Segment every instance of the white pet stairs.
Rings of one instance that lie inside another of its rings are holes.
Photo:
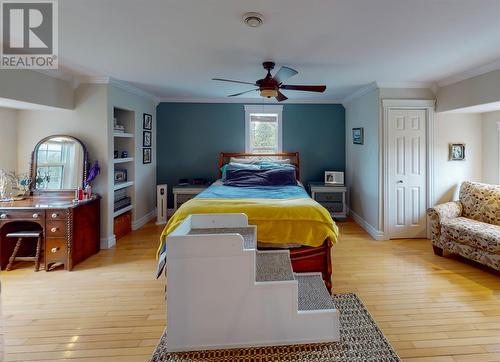
[[[167,237],[167,351],[178,351],[308,343],[339,341],[339,315],[319,273],[293,274],[288,250],[268,251],[256,251],[257,229],[249,224],[245,214],[199,214],[189,216]]]

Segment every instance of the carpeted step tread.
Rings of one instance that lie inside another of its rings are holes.
[[[296,273],[295,278],[298,282],[298,310],[301,311],[335,309],[335,305],[325,285],[320,273]]]
[[[202,234],[230,234],[235,233],[239,234],[243,237],[244,241],[244,249],[256,249],[256,233],[254,227],[240,227],[238,228],[197,228],[189,230],[189,234],[195,235]]]
[[[256,282],[282,281],[289,281],[294,279],[290,258],[288,250],[278,250],[274,251],[256,251]]]

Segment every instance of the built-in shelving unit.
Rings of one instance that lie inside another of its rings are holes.
[[[133,209],[133,205],[129,205],[114,212],[113,217],[116,217],[121,215],[127,212],[132,210]]]
[[[132,181],[126,181],[128,182],[123,182],[117,183],[114,185],[114,189],[115,191],[118,190],[129,187],[134,185],[134,182]]]
[[[113,110],[114,125],[113,140],[113,151],[114,156],[118,156],[113,159],[113,173],[112,175],[114,183],[113,188],[113,207],[112,209],[114,221],[114,234],[118,238],[131,230],[131,226],[132,214],[135,206],[134,191],[135,165],[134,161],[135,153],[135,112],[130,110],[114,107]]]
[[[115,132],[113,135],[114,137],[121,138],[133,138],[134,136],[134,134],[132,133],[126,133],[122,132],[124,133]]]
[[[132,157],[128,157],[126,158],[118,158],[113,160],[114,163],[116,164],[121,163],[132,162],[134,159]]]

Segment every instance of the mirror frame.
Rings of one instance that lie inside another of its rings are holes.
[[[37,152],[40,146],[41,145],[52,138],[63,137],[71,139],[80,144],[83,150],[83,167],[82,174],[83,178],[81,188],[85,187],[85,182],[87,177],[88,171],[88,153],[84,143],[79,139],[73,136],[61,134],[56,134],[45,137],[36,144],[31,156],[30,174],[31,178],[30,189],[31,192],[35,191],[40,192],[56,192],[73,191],[76,189],[36,189],[36,176],[37,162],[36,158]]]

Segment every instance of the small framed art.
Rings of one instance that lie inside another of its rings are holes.
[[[127,180],[127,170],[125,169],[118,169],[114,170],[114,182],[115,184],[128,181]]]
[[[325,171],[325,175],[324,180],[325,185],[343,185],[344,183],[344,172],[330,171]]]
[[[363,145],[364,143],[364,128],[353,128],[352,131],[353,144],[358,144]]]
[[[152,144],[151,139],[152,132],[150,131],[143,131],[143,147],[151,147]]]
[[[152,115],[150,114],[144,113],[143,116],[143,129],[148,130],[152,130]]]
[[[461,161],[465,160],[465,144],[459,143],[453,143],[449,144],[449,160],[452,161]]]
[[[147,164],[151,163],[151,148],[143,148],[143,164]]]

